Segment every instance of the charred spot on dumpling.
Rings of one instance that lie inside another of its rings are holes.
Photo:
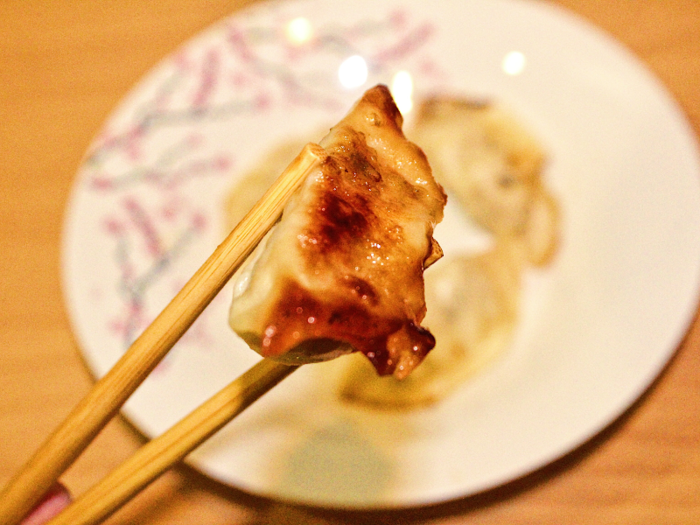
[[[367,302],[372,305],[377,305],[379,298],[375,289],[368,281],[354,276],[348,275],[344,277],[344,283],[348,289],[364,302]]]
[[[359,196],[353,196],[353,202],[334,193],[324,193],[317,209],[318,226],[317,224],[319,241],[317,245],[320,251],[326,251],[340,245],[349,243],[360,237],[367,231],[369,226],[368,211],[366,205]]]
[[[365,354],[381,374],[407,375],[434,345],[434,337],[419,325],[426,313],[422,272],[426,261],[432,262],[439,254],[432,242],[433,226],[441,220],[446,197],[440,185],[436,183],[422,151],[406,139],[401,130],[402,118],[385,86],[370,89],[350,112],[320,143],[329,156],[287,206],[281,220],[270,235],[262,253],[254,260],[247,287],[238,286],[231,309],[230,323],[238,333],[258,333],[256,350],[266,357],[297,364],[327,359],[353,349]]]
[[[370,183],[376,184],[382,181],[382,174],[376,169],[371,156],[372,151],[362,152],[355,150],[346,157],[345,158],[348,162],[348,171],[351,171],[352,175],[356,177],[361,177],[361,181],[363,184]]]

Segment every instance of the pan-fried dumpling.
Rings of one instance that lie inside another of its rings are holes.
[[[435,345],[434,336],[420,324],[426,312],[422,271],[442,254],[432,236],[434,227],[441,219],[446,198],[441,186],[433,179],[430,167],[422,151],[404,137],[401,127],[403,120],[386,87],[378,86],[369,90],[342,121],[320,143],[329,155],[318,170],[311,174],[286,206],[282,218],[236,276],[230,315],[230,325],[251,347],[266,357],[293,364],[326,360],[357,349],[367,356],[380,374],[404,378]]]

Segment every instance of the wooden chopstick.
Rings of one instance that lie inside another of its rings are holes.
[[[46,525],[93,525],[105,519],[161,474],[184,457],[298,367],[280,364],[264,359],[211,398],[166,432],[143,446],[133,455],[75,501]]]
[[[16,525],[50,488],[57,479],[77,458],[191,325],[222,288],[267,232],[278,219],[287,200],[311,171],[317,167],[328,156],[319,145],[308,144],[265,194],[200,268],[175,297],[105,376],[96,383],[88,394],[73,410],[57,430],[53,433],[19,473],[0,493],[0,524]]]

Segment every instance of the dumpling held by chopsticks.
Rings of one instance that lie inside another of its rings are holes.
[[[230,315],[230,325],[251,347],[266,357],[293,364],[321,361],[357,350],[367,356],[381,375],[407,376],[434,346],[434,337],[420,324],[425,314],[423,270],[442,255],[432,236],[434,227],[441,220],[446,198],[441,186],[435,181],[423,151],[405,138],[401,128],[403,120],[386,86],[369,89],[348,115],[319,143],[329,155],[318,170],[312,173],[286,206],[282,218],[236,276]]]

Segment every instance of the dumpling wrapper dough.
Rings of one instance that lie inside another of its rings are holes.
[[[471,218],[501,241],[518,247],[526,264],[542,267],[551,262],[559,244],[559,209],[556,201],[544,183],[542,175],[546,157],[540,143],[510,112],[496,104],[482,103],[451,97],[435,97],[426,100],[418,107],[414,127],[410,136],[420,144],[430,159],[435,176],[456,199]]]
[[[432,236],[434,227],[441,220],[446,199],[443,189],[433,178],[430,167],[421,149],[406,139],[402,131],[403,120],[386,86],[369,89],[348,115],[320,142],[330,157],[311,175],[286,206],[281,220],[236,276],[230,315],[230,325],[249,345],[263,356],[292,364],[322,361],[357,350],[366,355],[380,374],[403,378],[418,365],[436,342],[431,333],[420,325],[426,312],[422,271],[442,254]]]

